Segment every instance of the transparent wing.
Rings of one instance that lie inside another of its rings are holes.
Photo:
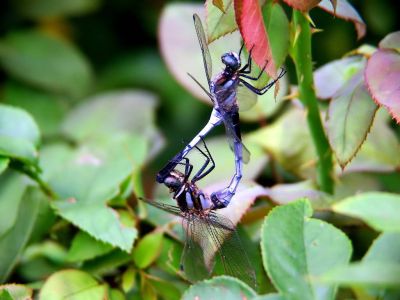
[[[176,206],[163,203],[155,201],[153,201],[143,198],[139,198],[140,200],[145,202],[155,207],[163,210],[169,213],[173,214],[177,216],[183,217],[183,214],[181,210]]]
[[[193,17],[195,27],[200,46],[202,52],[203,62],[207,78],[208,85],[210,86],[210,84],[212,73],[212,65],[210,53],[208,48],[207,41],[205,34],[200,17],[196,14],[194,14]]]
[[[239,84],[237,88],[237,92],[236,93],[240,112],[246,111],[253,107],[257,102],[258,98],[258,95],[253,92],[243,85]]]
[[[220,112],[226,129],[226,134],[230,148],[234,152],[235,156],[239,155],[238,151],[242,150],[242,159],[244,163],[248,163],[250,159],[250,151],[246,148],[242,142],[241,137],[239,114],[238,112],[225,112],[221,110]]]
[[[190,213],[183,221],[183,226],[186,232],[186,238],[185,245],[181,260],[181,266],[187,278],[190,282],[196,282],[208,278],[210,275],[214,265],[214,255],[210,260],[207,256],[208,251],[203,251],[203,249],[208,249],[213,245],[208,244],[207,226],[202,219]]]
[[[212,240],[218,252],[217,263],[214,272],[216,274],[224,274],[224,272],[228,275],[235,277],[245,282],[251,286],[256,288],[256,277],[254,269],[251,265],[250,261],[235,229],[235,227],[229,219],[221,215],[214,213],[208,215],[209,216],[207,220],[209,224],[207,227],[208,233]]]

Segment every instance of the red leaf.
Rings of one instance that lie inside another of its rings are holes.
[[[252,49],[252,56],[255,62],[261,67],[263,67],[267,61],[266,71],[269,75],[275,78],[276,76],[276,70],[275,63],[273,59],[269,40],[263,21],[261,10],[257,0],[235,0],[234,4],[236,21],[247,49]]]
[[[390,50],[377,50],[369,59],[365,71],[365,78],[369,91],[373,98],[378,104],[386,107],[399,124],[400,122],[400,55],[394,51]]]
[[[298,10],[305,12],[311,9],[317,5],[321,0],[284,0],[288,5]]]
[[[364,22],[356,10],[345,0],[337,0],[336,10],[332,7],[332,3],[328,0],[322,0],[318,6],[324,10],[336,16],[345,20],[349,20],[353,22],[356,28],[357,34],[358,39],[362,38],[366,32],[366,26]]]

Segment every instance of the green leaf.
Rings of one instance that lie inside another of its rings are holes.
[[[306,115],[304,110],[292,106],[288,111],[283,114],[280,118],[270,125],[261,128],[247,135],[247,141],[260,146],[275,160],[286,170],[302,178],[313,178],[315,173],[314,165],[311,162],[315,161],[316,156],[314,147],[311,140],[306,121]]]
[[[120,290],[116,289],[111,289],[109,292],[109,300],[125,300],[126,298],[124,294]]]
[[[221,10],[221,9],[214,5],[212,0],[207,0],[205,4],[207,12],[206,25],[207,30],[206,34],[207,34],[208,43],[210,43],[225,35],[234,31],[238,29],[236,24],[234,8],[234,1],[230,0],[224,0],[222,1],[225,12]]]
[[[373,243],[364,257],[363,256],[362,262],[366,263],[373,262],[383,262],[400,265],[400,233],[395,233],[382,233]],[[367,292],[377,298],[384,295],[385,299],[398,299],[400,296],[400,290],[395,290],[383,288],[375,288],[373,289],[369,288]]]
[[[54,156],[51,160],[56,159],[58,155],[69,158],[60,163],[56,170],[51,171],[49,183],[52,188],[58,195],[60,199],[52,203],[58,214],[92,236],[96,239],[120,248],[125,251],[130,252],[137,234],[136,227],[124,225],[118,213],[107,205],[109,201],[121,193],[120,187],[131,174],[138,170],[144,161],[146,153],[146,141],[142,138],[125,135],[116,135],[112,138],[108,137],[103,143],[89,144],[72,153],[68,153],[65,148],[53,148],[54,153],[47,153],[50,157]],[[47,169],[44,167],[45,174]]]
[[[149,276],[147,280],[150,286],[151,284],[153,287],[157,292],[157,293],[163,297],[163,299],[173,300],[177,300],[181,299],[181,292],[177,287],[175,282],[168,281],[152,276],[150,278]]]
[[[9,81],[4,88],[4,102],[8,104],[22,108],[31,114],[34,118],[40,129],[40,130],[43,135],[53,135],[58,133],[61,121],[64,116],[65,109],[62,104],[60,97],[46,92],[41,91],[13,81]]]
[[[6,290],[0,290],[0,300],[14,300],[10,293]]]
[[[8,158],[0,157],[0,175],[6,170],[9,164],[10,160]]]
[[[38,128],[32,117],[28,113],[21,109],[6,105],[0,103],[0,155],[20,160],[29,164],[36,164],[38,155],[36,147],[39,145],[40,139],[40,133]]]
[[[354,172],[365,171],[381,172],[396,171],[400,166],[400,156],[397,154],[400,153],[400,144],[395,134],[388,123],[390,118],[384,109],[379,109],[376,114],[370,133],[368,135],[366,140],[357,154],[357,156],[347,165],[346,170]]]
[[[124,90],[104,93],[89,99],[82,104],[73,109],[67,117],[62,127],[65,134],[75,140],[81,142],[102,138],[109,136],[115,136],[117,133],[134,134],[147,138],[153,145],[160,142],[160,136],[155,126],[155,122],[154,118],[156,105],[156,100],[154,95],[144,91]],[[147,149],[143,152],[148,155]]]
[[[285,300],[285,298],[278,294],[272,293],[271,294],[263,295],[254,297],[254,298],[251,299],[253,300]]]
[[[261,245],[264,265],[276,288],[285,299],[334,299],[336,289],[334,285],[327,285],[311,282],[307,279],[319,275],[333,268],[347,263],[351,255],[351,244],[349,240],[342,232],[326,222],[310,218],[312,214],[310,202],[302,199],[287,205],[274,208],[266,218],[263,227]]]
[[[0,298],[2,300],[10,299],[13,300],[23,300],[30,299],[32,298],[33,290],[23,285],[17,284],[8,284],[4,285],[0,285]],[[9,294],[9,298],[8,299],[5,295]],[[1,294],[2,290],[3,294]],[[6,297],[4,298],[1,297]]]
[[[33,188],[29,188],[24,195],[22,201],[24,205],[20,206],[14,226],[5,234],[0,237],[0,282],[4,282],[15,265],[21,253],[29,240],[35,222],[38,216],[41,199],[43,196],[39,191]]]
[[[38,31],[30,30],[10,33],[5,38],[0,41],[0,63],[7,72],[14,77],[34,86],[50,91],[64,94],[73,97],[79,97],[87,93],[92,81],[92,71],[85,57],[75,48],[63,41],[45,34]]]
[[[369,94],[364,84],[361,82],[354,87],[350,86],[348,91],[333,99],[330,103],[328,113],[327,129],[329,141],[338,161],[343,169],[347,164],[356,154],[365,140],[370,129],[376,112],[378,107]]]
[[[340,202],[337,203],[331,208],[336,212],[361,219],[375,229],[379,231],[400,231],[400,220],[398,213],[400,210],[400,195],[381,192],[370,192],[368,193],[364,193],[349,197]]]
[[[104,285],[99,285],[97,281],[87,273],[77,270],[66,270],[55,273],[47,279],[40,291],[39,298],[41,300],[60,300],[73,297],[74,300],[84,300],[88,299],[95,300],[102,300],[107,298],[107,287]]]
[[[21,200],[26,188],[26,184],[24,180],[23,176],[15,172],[6,172],[0,176],[0,212],[3,212],[2,216],[0,219],[0,238],[10,230],[15,224],[20,206]]]
[[[321,277],[320,280],[327,283],[338,284],[342,286],[361,287],[381,287],[400,288],[400,264],[384,262],[369,262],[365,261],[360,263],[359,262],[337,268],[328,272]]]
[[[141,239],[138,244],[135,248],[133,252],[133,259],[135,263],[139,268],[143,269],[147,267],[153,263],[157,258],[160,254],[163,240],[163,232],[154,232],[148,234]]]
[[[91,274],[98,276],[103,276],[113,274],[123,265],[127,264],[131,261],[131,257],[127,252],[123,251],[117,249],[103,256],[101,256],[91,260],[85,261],[81,268],[83,270]]]
[[[113,247],[109,244],[98,241],[83,231],[79,231],[75,236],[72,242],[71,248],[68,250],[67,260],[73,262],[78,262],[94,258],[103,255],[112,251]]]
[[[20,12],[22,14],[31,18],[37,19],[46,18],[51,18],[65,16],[72,16],[79,15],[90,12],[94,10],[98,7],[102,0],[60,0],[56,2],[49,0],[38,0],[34,1],[24,0],[16,0],[15,4]]]
[[[268,1],[266,5],[262,8],[263,17],[265,25],[268,35],[275,64],[277,67],[282,66],[285,60],[288,53],[289,45],[289,21],[284,10],[280,4],[274,1]]]
[[[221,276],[192,285],[189,289],[186,290],[182,298],[184,300],[190,300],[198,298],[201,294],[201,298],[208,299],[224,299],[235,300],[252,299],[252,297],[256,296],[255,292],[245,284],[238,280],[231,277]]]

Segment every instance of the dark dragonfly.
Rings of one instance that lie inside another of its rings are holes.
[[[255,77],[250,76],[252,65],[251,50],[246,64],[242,68],[240,57],[243,48],[243,44],[238,54],[234,52],[227,52],[221,56],[222,62],[225,66],[224,70],[211,81],[212,71],[211,58],[207,44],[205,33],[200,19],[198,15],[194,14],[193,19],[202,54],[204,66],[208,84],[208,89],[204,88],[193,76],[189,75],[203,90],[213,102],[213,108],[210,119],[204,128],[193,138],[191,142],[168,163],[157,175],[157,182],[164,183],[166,179],[171,173],[176,166],[203,137],[213,128],[222,123],[224,124],[229,144],[235,156],[235,173],[231,180],[229,185],[224,189],[212,193],[210,198],[215,208],[222,208],[228,206],[232,197],[235,193],[242,177],[242,164],[248,162],[250,157],[250,153],[242,143],[239,118],[239,109],[237,101],[237,93],[239,86],[246,88],[257,95],[261,95],[265,93],[286,73],[283,68],[278,77],[262,88],[256,88],[244,79],[256,81],[259,80],[264,70],[266,65],[262,69],[259,74]]]
[[[186,233],[186,237],[184,249],[181,259],[181,266],[189,281],[195,282],[209,277],[217,260],[220,266],[222,265],[226,274],[240,279],[253,287],[256,287],[255,278],[255,273],[237,235],[234,224],[227,218],[215,212],[216,208],[209,196],[201,191],[195,183],[208,174],[214,169],[215,165],[214,161],[204,142],[205,152],[196,146],[194,146],[206,159],[206,161],[193,177],[189,179],[194,168],[187,157],[175,164],[184,166],[184,173],[176,169],[172,170],[169,175],[165,178],[164,183],[170,190],[173,199],[177,201],[177,206],[141,199],[152,205],[182,218],[182,224]]]

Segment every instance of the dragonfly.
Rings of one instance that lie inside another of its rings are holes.
[[[184,173],[174,168],[165,179],[164,183],[170,190],[173,199],[176,200],[177,206],[145,199],[140,199],[151,205],[182,218],[182,225],[186,232],[185,244],[181,259],[181,268],[189,281],[195,282],[209,277],[214,267],[216,259],[220,261],[226,274],[240,279],[253,287],[256,287],[255,273],[248,258],[239,238],[234,225],[229,219],[214,211],[220,208],[214,205],[209,196],[205,193],[197,186],[196,182],[203,178],[215,168],[215,163],[203,139],[201,138],[204,144],[205,151],[201,150],[198,146],[194,146],[205,158],[205,162],[191,179],[190,178],[193,170],[193,166],[188,158],[184,158],[175,165],[184,165]]]
[[[286,72],[283,68],[276,78],[263,87],[257,88],[246,80],[255,81],[259,80],[266,66],[266,63],[256,78],[251,75],[252,63],[251,50],[250,50],[247,63],[242,67],[240,58],[244,43],[238,53],[232,51],[225,53],[221,56],[221,61],[225,65],[224,70],[211,79],[212,69],[211,58],[204,30],[199,16],[194,13],[193,18],[196,31],[202,54],[203,62],[208,85],[208,89],[204,87],[190,74],[188,74],[203,90],[211,100],[213,104],[213,109],[208,122],[183,150],[175,155],[157,175],[156,180],[160,183],[164,183],[166,178],[170,176],[171,172],[176,166],[199,142],[204,137],[214,128],[223,123],[225,127],[226,135],[228,139],[229,145],[235,156],[235,172],[229,184],[226,188],[212,193],[210,198],[216,208],[223,208],[228,206],[237,189],[242,177],[242,165],[250,160],[250,154],[246,147],[242,144],[239,116],[239,107],[237,101],[237,93],[239,87],[243,87],[258,95],[262,95],[268,91]]]

